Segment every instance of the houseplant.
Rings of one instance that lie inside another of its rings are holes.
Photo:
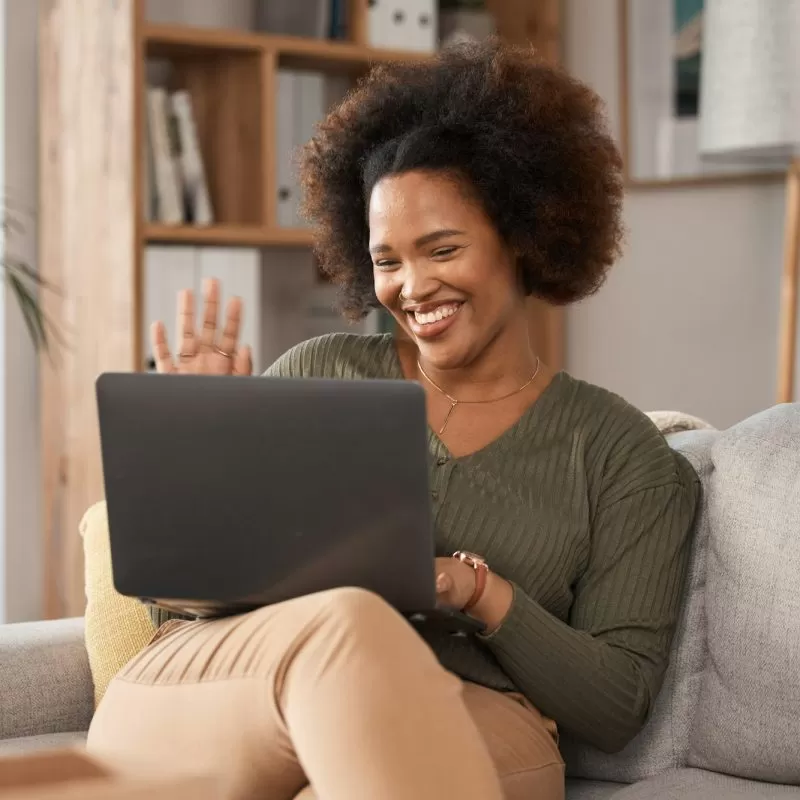
[[[3,210],[2,235],[7,245],[3,250],[0,266],[7,287],[11,292],[18,304],[33,344],[37,351],[49,351],[52,339],[55,338],[56,332],[44,313],[39,297],[39,292],[44,289],[51,289],[50,285],[44,281],[34,267],[29,264],[26,259],[14,255],[13,240],[24,232],[24,226],[15,212],[6,205]]]

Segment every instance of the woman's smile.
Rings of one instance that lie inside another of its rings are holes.
[[[416,337],[426,339],[436,338],[449,330],[456,321],[463,306],[464,301],[446,301],[444,302],[433,302],[422,304],[417,308],[405,309],[410,329]]]

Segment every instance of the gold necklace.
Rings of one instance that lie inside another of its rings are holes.
[[[419,370],[428,382],[451,403],[450,408],[447,413],[443,424],[441,428],[438,432],[440,436],[444,433],[450,418],[457,405],[462,404],[481,404],[499,402],[508,398],[521,392],[531,384],[539,374],[541,365],[541,361],[538,356],[535,369],[530,378],[518,388],[500,397],[483,400],[458,400],[454,398],[433,381],[422,367],[418,358],[417,365]]]

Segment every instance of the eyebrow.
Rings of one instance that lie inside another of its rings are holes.
[[[443,238],[456,235],[463,235],[464,231],[453,229],[441,229],[424,235],[415,240],[414,247],[419,248]],[[381,243],[370,247],[369,251],[374,254],[385,253],[392,250],[390,245]]]

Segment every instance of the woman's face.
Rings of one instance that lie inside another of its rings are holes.
[[[381,179],[372,190],[369,206],[370,251],[373,262],[376,295],[418,347],[423,361],[440,369],[451,369],[466,366],[477,358],[514,323],[524,322],[525,304],[514,259],[485,212],[453,178],[430,172],[415,171]]]

